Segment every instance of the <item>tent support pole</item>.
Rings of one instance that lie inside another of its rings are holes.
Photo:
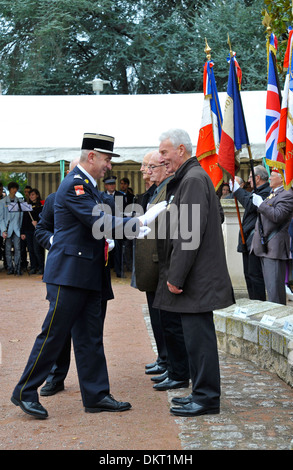
[[[61,182],[64,178],[65,174],[64,175],[65,171],[65,162],[64,160],[60,160],[60,170]]]

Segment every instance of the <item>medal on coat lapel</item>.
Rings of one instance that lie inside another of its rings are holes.
[[[174,198],[174,195],[171,195],[167,204],[167,206],[166,210],[169,210],[170,208],[170,206]]]

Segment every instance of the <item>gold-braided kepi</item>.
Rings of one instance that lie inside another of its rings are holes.
[[[121,156],[113,152],[114,146],[114,137],[106,135],[93,133],[85,133],[83,137],[82,146],[81,148],[85,150],[93,150],[98,151],[104,153],[110,154],[115,157]]]

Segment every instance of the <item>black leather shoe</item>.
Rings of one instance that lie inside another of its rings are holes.
[[[168,376],[168,371],[166,370],[162,375],[156,376],[151,378],[151,380],[157,383],[161,382],[167,378]]]
[[[88,412],[93,413],[106,411],[111,412],[120,412],[128,410],[131,408],[131,404],[127,402],[120,402],[116,401],[112,395],[106,395],[101,401],[96,403],[94,407],[85,407],[85,412]]]
[[[192,397],[193,399],[192,392],[191,394],[185,397],[173,397],[171,401],[176,404],[180,405],[184,405],[189,403],[192,402]]]
[[[146,374],[151,375],[161,374],[165,372],[166,371],[166,367],[161,366],[157,364],[152,368],[146,369],[145,372]]]
[[[189,387],[189,380],[187,381],[177,381],[167,378],[162,382],[158,383],[153,386],[154,389],[156,390],[163,391],[172,389],[185,388]]]
[[[11,399],[12,403],[19,407],[26,413],[39,419],[44,419],[48,417],[48,414],[46,409],[38,402],[27,402],[19,400],[12,396]]]
[[[173,407],[170,409],[171,413],[177,416],[188,417],[198,416],[208,414],[219,414],[220,412],[220,408],[218,407],[206,407],[198,404],[194,402],[190,402],[180,407]]]
[[[149,363],[145,365],[145,369],[150,369],[156,366],[157,365],[157,361],[151,363]]]
[[[41,388],[40,393],[41,396],[51,396],[59,392],[64,390],[64,383],[57,383],[51,382],[53,383],[47,383]]]

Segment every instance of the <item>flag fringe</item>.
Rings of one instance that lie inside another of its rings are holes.
[[[196,160],[200,161],[205,158],[211,155],[217,154],[216,153],[216,149],[214,149],[212,150],[202,154],[196,158],[198,159]]]

